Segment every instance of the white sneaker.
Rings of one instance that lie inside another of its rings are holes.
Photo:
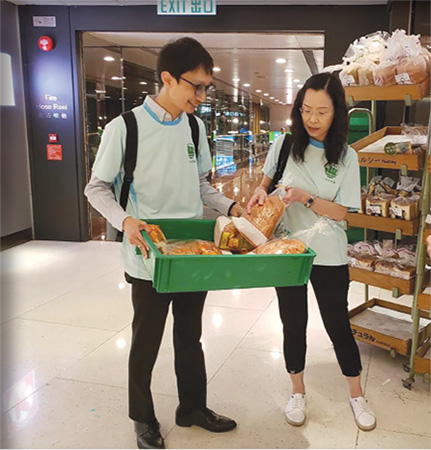
[[[288,423],[294,426],[301,426],[304,424],[306,417],[306,399],[304,394],[298,394],[293,394],[290,399],[286,407],[285,411],[286,419]]]
[[[368,431],[373,430],[376,426],[376,420],[375,416],[373,412],[369,406],[367,400],[362,396],[360,397],[350,398],[350,404],[355,417],[355,421],[357,425],[361,430]]]

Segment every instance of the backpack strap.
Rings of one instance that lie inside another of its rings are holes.
[[[276,172],[275,173],[267,192],[269,194],[275,190],[279,182],[283,175],[288,159],[291,149],[293,143],[293,139],[291,134],[285,133],[284,137],[277,164]]]
[[[188,118],[192,133],[192,138],[195,149],[196,160],[198,158],[199,138],[199,126],[196,117],[192,114],[187,113]]]
[[[127,111],[121,115],[125,122],[127,131],[124,164],[124,173],[125,171],[119,202],[122,208],[126,211],[131,184],[133,180],[133,175],[136,165],[137,157],[138,135],[137,121],[133,111]],[[118,231],[117,237],[117,241],[122,240],[123,233]]]

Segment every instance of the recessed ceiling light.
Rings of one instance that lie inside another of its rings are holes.
[[[213,70],[215,72],[220,72],[221,70],[221,68],[219,67],[214,67]]]
[[[263,91],[259,89],[258,90],[257,88],[256,93],[260,93]]]
[[[121,77],[114,76],[110,78],[113,80],[121,80]]]
[[[294,79],[293,82],[298,83],[300,83],[300,79]]]
[[[148,83],[144,81],[141,81],[140,84],[143,85],[147,85]]]
[[[273,97],[268,97],[272,100],[275,98]]]
[[[284,58],[277,58],[276,61],[276,63],[282,64],[286,63],[286,59]]]
[[[285,71],[284,72],[288,73],[292,73],[295,71],[292,69],[288,68],[283,70]]]
[[[267,93],[262,94],[265,96],[269,96],[269,94]]]
[[[147,94],[149,92],[147,91],[142,91],[143,94]]]
[[[234,82],[238,82],[241,80],[238,78],[233,78],[232,81]]]
[[[244,83],[243,86],[246,87],[250,87],[250,84],[248,83]]]
[[[298,84],[297,87],[299,88],[301,88],[305,85],[301,84]]]
[[[116,59],[111,56],[108,56],[104,57],[104,60],[107,61],[116,61],[114,60]]]

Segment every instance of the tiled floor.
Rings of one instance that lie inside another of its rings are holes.
[[[135,448],[132,423],[127,417],[127,357],[130,341],[131,306],[129,285],[124,282],[120,265],[119,244],[106,242],[70,243],[32,241],[2,253],[2,448]],[[281,329],[274,289],[260,289],[210,292],[205,309],[203,341],[206,357],[209,388],[209,407],[237,419],[238,429],[226,434],[212,434],[197,428],[179,428],[174,425],[174,412],[177,402],[171,343],[172,318],[169,319],[153,378],[153,389],[157,413],[168,448],[430,448],[431,440],[430,386],[418,376],[411,392],[402,387],[404,357],[391,358],[388,352],[360,343],[363,365],[363,386],[378,418],[378,428],[371,432],[358,431],[349,408],[346,385],[336,362],[331,344],[324,331],[313,294],[310,289],[309,349],[306,376],[309,401],[308,421],[302,428],[293,428],[285,422],[283,412],[290,390],[281,350]],[[363,301],[363,286],[352,282],[350,297],[351,308]],[[389,293],[373,287],[371,294],[388,297]]]

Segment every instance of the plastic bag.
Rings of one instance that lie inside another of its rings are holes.
[[[255,254],[301,254],[305,253],[307,248],[303,242],[297,239],[293,239],[288,236],[271,240],[264,244],[256,248],[254,251]]]
[[[316,235],[320,235],[327,236],[332,234],[336,232],[334,228],[334,224],[332,220],[328,217],[322,215],[309,229],[301,230],[290,235],[289,237],[292,239],[296,239],[302,241],[308,248],[310,245],[312,240]]]
[[[237,253],[247,253],[255,248],[255,247],[243,237],[235,226],[232,220],[224,216],[221,216],[217,218],[214,230],[214,242],[221,250],[225,250]]]
[[[397,67],[396,63],[391,60],[383,62],[379,64],[374,68],[373,73],[374,84],[378,86],[389,86],[397,84],[395,77],[397,73]]]
[[[192,240],[169,240],[158,245],[159,249],[163,254],[168,255],[221,255],[222,253],[220,249],[218,249],[214,242],[207,241],[196,239]]]
[[[421,54],[410,57],[407,57],[398,62],[396,69],[396,73],[395,77],[397,84],[419,84],[426,78],[429,73],[429,66],[426,60],[422,54]]]

